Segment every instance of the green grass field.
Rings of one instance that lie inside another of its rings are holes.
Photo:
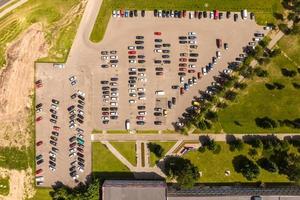
[[[90,38],[90,40],[94,42],[98,42],[102,40],[105,33],[106,27],[111,15],[113,9],[136,9],[140,10],[145,9],[145,10],[164,9],[169,9],[202,10],[213,10],[215,9],[227,11],[239,11],[243,9],[248,9],[256,14],[256,20],[261,24],[271,23],[275,22],[273,15],[274,12],[282,12],[283,9],[281,5],[279,0],[263,0],[259,1],[253,0],[241,0],[237,1],[231,0],[204,0],[206,1],[198,0],[182,0],[178,1],[168,0],[161,1],[157,0],[103,0],[102,5],[92,32]]]
[[[163,149],[162,157],[169,151],[176,142],[166,142],[150,141],[153,143],[160,145]],[[156,163],[156,162],[160,160],[162,158],[157,157],[154,153],[150,152],[150,166],[154,166]]]
[[[36,188],[36,193],[33,198],[28,199],[31,200],[52,200],[52,197],[50,196],[50,192],[54,190],[51,188]]]
[[[128,160],[132,165],[136,166],[136,143],[134,142],[109,142]]]
[[[130,170],[120,162],[103,144],[98,142],[94,142],[93,144],[92,142],[92,171],[95,172],[127,172]]]
[[[4,177],[6,178],[0,178],[0,195],[7,196],[9,193],[10,188],[9,185],[9,177]]]
[[[192,163],[196,165],[203,174],[201,178],[200,176],[199,182],[206,183],[222,183],[245,182],[250,182],[240,174],[235,172],[233,167],[232,160],[235,156],[242,154],[247,156],[250,146],[245,144],[244,149],[240,152],[235,151],[234,153],[229,150],[229,145],[224,142],[218,142],[221,146],[222,151],[218,154],[214,154],[210,151],[205,151],[203,154],[198,151],[191,151],[184,155],[184,158],[190,159]],[[271,183],[280,182],[290,182],[285,175],[280,175],[277,173],[271,173],[263,169],[260,169],[260,174],[258,179],[251,181],[254,182],[260,181],[265,182],[273,182]],[[229,176],[225,176],[225,171],[230,169],[231,175]],[[254,159],[260,159],[259,155],[258,157]],[[260,154],[262,154],[262,150],[260,150]]]
[[[79,22],[80,17],[75,17],[74,19],[70,19],[72,23],[68,23],[62,26],[58,21],[63,18],[68,11],[73,7],[79,3],[79,0],[47,0],[43,1],[35,0],[30,0],[14,10],[1,18],[0,19],[0,68],[6,63],[5,56],[6,44],[11,42],[15,40],[19,35],[31,25],[38,22],[42,23],[43,26],[46,33],[47,40],[51,47],[48,58],[41,61],[56,61],[58,62],[65,61],[73,41]]]
[[[269,77],[265,78],[258,78],[256,77],[252,80],[248,81],[248,88],[247,88],[239,94],[237,100],[232,104],[219,112],[219,124],[225,132],[230,133],[273,132],[277,133],[294,132],[299,132],[299,130],[285,127],[279,127],[273,130],[258,128],[255,123],[255,118],[268,116],[273,119],[279,120],[300,118],[300,90],[293,87],[292,83],[295,82],[300,83],[300,74],[298,73],[295,77],[291,78],[284,77],[281,73],[281,68],[287,68],[297,71],[297,68],[294,63],[282,55],[279,55],[271,61],[271,63],[266,66],[261,67],[269,72]],[[300,36],[286,36],[279,42],[279,46],[296,62],[299,62],[299,56],[297,55],[300,50],[299,40]],[[269,90],[265,87],[265,83],[269,83],[272,82],[278,82],[284,84],[285,88],[281,90]]]
[[[1,149],[0,147],[0,166],[4,168],[11,169],[23,170],[27,168],[29,165],[29,157],[27,152],[26,149],[21,149],[21,150],[17,148],[2,147]]]

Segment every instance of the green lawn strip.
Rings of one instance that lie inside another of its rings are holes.
[[[9,177],[0,177],[0,195],[7,196],[9,193],[10,188],[9,185]]]
[[[92,171],[95,172],[129,172],[129,169],[111,153],[106,147],[106,146],[99,142],[93,142],[92,145]]]
[[[260,168],[260,174],[258,178],[254,180],[249,181],[240,174],[235,172],[233,166],[232,161],[234,157],[242,154],[249,157],[248,153],[250,146],[245,144],[245,148],[240,152],[236,151],[232,153],[229,149],[229,145],[224,142],[218,142],[221,146],[221,152],[218,154],[214,154],[210,151],[206,150],[203,154],[198,151],[190,151],[183,156],[188,159],[201,170],[203,174],[201,178],[200,176],[199,182],[206,183],[222,183],[245,182],[255,182],[259,181],[266,182],[290,182],[285,175],[281,175],[277,173],[272,173]],[[225,171],[228,170],[231,172],[231,176],[225,176]],[[259,159],[259,157],[255,159]]]
[[[166,129],[167,130],[162,130],[162,133],[165,134],[177,134],[180,133],[174,130],[172,130]]]
[[[255,13],[257,22],[261,24],[272,23],[275,21],[273,14],[275,12],[281,13],[283,10],[281,3],[277,0],[264,0],[260,1],[252,0],[241,0],[237,1],[229,0],[205,0],[207,1],[196,0],[192,1],[188,0],[182,0],[178,1],[168,0],[161,1],[157,0],[103,0],[103,2],[99,12],[92,32],[90,38],[90,40],[94,42],[98,42],[102,40],[109,20],[113,9],[134,9],[143,10],[141,9],[150,10],[158,9],[175,10],[212,10],[216,9],[224,11],[240,11],[243,9],[247,9]]]
[[[29,160],[28,160],[29,158],[27,150],[24,148],[20,149],[13,147],[1,147],[0,150],[0,167],[6,168],[8,169],[25,170],[28,166]]]
[[[144,167],[145,165],[145,143],[141,143],[141,166]]]
[[[263,79],[259,78],[255,78],[249,81],[248,86],[244,91],[239,94],[235,102],[230,104],[227,108],[220,110],[219,115],[219,120],[225,132],[230,133],[261,133],[265,132],[280,133],[298,133],[299,130],[286,127],[280,127],[273,129],[263,129],[256,126],[255,122],[255,118],[268,116],[269,117],[278,120],[299,118],[300,106],[300,93],[299,89],[295,89],[292,84],[292,82],[296,82],[300,83],[300,76],[298,75],[293,78],[287,78],[281,75],[281,67],[283,67],[296,70],[290,61],[282,55],[280,55],[272,60],[272,61],[269,65],[265,66],[269,73],[269,78]],[[274,82],[278,82],[284,84],[285,88],[281,90],[269,90],[265,87],[265,83],[271,83]]]
[[[33,197],[28,200],[52,200],[52,197],[50,196],[50,192],[54,190],[51,188],[36,188],[36,195],[35,193],[34,197]]]
[[[162,157],[161,158],[157,157],[154,153],[150,152],[150,166],[154,166],[158,160],[159,161],[164,155],[165,157],[165,154],[177,143],[175,142],[165,142],[151,141],[151,143],[154,143],[160,145],[163,149]]]
[[[158,130],[136,130],[136,133],[139,134],[158,134]]]
[[[111,134],[127,134],[130,133],[126,130],[107,130],[106,133]]]
[[[92,134],[102,134],[104,132],[102,130],[94,129],[92,130]]]
[[[112,146],[114,146],[119,152],[121,154],[134,166],[136,166],[136,142],[110,142]]]

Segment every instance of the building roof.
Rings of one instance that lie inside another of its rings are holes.
[[[166,200],[166,185],[164,181],[148,181],[116,180],[106,180],[103,185],[102,196],[103,196],[102,200],[155,200]]]

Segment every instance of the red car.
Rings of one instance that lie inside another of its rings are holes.
[[[191,69],[187,71],[189,72],[187,73],[195,73],[195,70]]]
[[[179,68],[179,71],[187,71],[187,69],[185,68]]]
[[[161,35],[163,33],[159,32],[154,32],[154,35]]]
[[[43,119],[42,116],[40,116],[36,118],[36,122],[41,121]]]
[[[43,86],[42,81],[40,80],[38,80],[35,82],[36,88],[39,88]]]
[[[38,169],[37,171],[36,169],[36,175],[37,175],[43,172],[43,170],[42,169]]]
[[[180,58],[179,61],[182,62],[187,62],[187,58]]]
[[[180,89],[180,94],[183,95],[184,93],[184,88],[182,86]]]
[[[199,72],[198,71],[197,76],[199,80],[202,76],[201,77],[201,72]]]
[[[187,67],[187,64],[185,63],[179,63],[179,67]]]
[[[163,74],[163,72],[156,72],[157,77],[158,76],[162,76]]]
[[[105,116],[109,115],[109,112],[102,112],[102,115]]]
[[[136,51],[128,51],[128,54],[136,54]]]
[[[217,39],[216,42],[218,48],[221,48],[222,46],[222,40],[221,39]]]
[[[139,120],[144,120],[145,117],[143,116],[137,116],[136,119]]]
[[[53,129],[57,131],[61,130],[59,129],[61,128],[57,126],[53,126]]]
[[[39,141],[35,144],[38,146],[42,145],[43,143],[43,141]]]

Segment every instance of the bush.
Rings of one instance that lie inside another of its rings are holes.
[[[210,110],[206,113],[205,117],[207,117],[205,118],[213,122],[217,122],[218,120],[218,114],[217,113]]]
[[[227,107],[228,105],[224,102],[220,102],[216,105],[218,108],[222,108],[223,109]]]
[[[258,155],[258,153],[256,149],[252,148],[251,149],[250,148],[248,154],[252,157],[256,157],[254,156]]]
[[[272,52],[271,50],[270,57],[275,57],[281,53],[281,50],[278,48],[274,49]]]
[[[239,155],[239,156],[234,157],[233,162],[232,160],[234,168],[237,173],[242,173],[243,176],[248,180],[252,180],[258,177],[260,173],[259,167],[251,160],[247,158],[247,157],[243,155]]]
[[[273,85],[279,90],[283,89],[284,88],[286,87],[282,84],[277,82],[274,82]]]
[[[231,90],[230,90],[226,92],[224,96],[225,99],[232,101],[234,101],[237,95],[237,93]]]
[[[295,89],[300,89],[300,83],[293,82],[292,84]]]
[[[261,118],[256,118],[255,121],[257,126],[261,128],[268,129],[276,128],[278,126],[276,121],[268,117],[265,117]]]
[[[200,120],[198,123],[198,128],[201,130],[206,130],[207,128],[206,124],[204,120]]]
[[[285,69],[287,68],[282,68],[281,71],[283,76],[289,77],[293,77],[297,75],[297,72],[293,70]]]
[[[270,90],[274,90],[275,88],[275,86],[274,85],[269,83],[265,83],[265,87]]]
[[[230,147],[229,146],[230,151],[236,151],[234,150],[242,151],[244,148],[244,142],[240,139],[236,139],[234,140],[230,142],[229,141],[229,145]]]
[[[261,67],[257,67],[254,69],[254,73],[255,71],[256,76],[261,77],[267,77],[269,75],[267,71],[262,69]]]
[[[278,27],[283,33],[287,35],[287,33],[288,35],[291,31],[286,24],[281,23],[281,24],[278,25]]]
[[[207,149],[203,146],[200,146],[198,149],[198,150],[200,153],[204,153],[206,150]]]
[[[151,143],[147,143],[149,144],[147,145],[150,152],[154,153],[158,158],[161,158],[164,150],[163,149],[161,146],[161,145],[155,143],[149,142]]]
[[[260,138],[256,138],[252,140],[247,143],[249,144],[254,148],[262,148],[263,147],[263,143],[261,139]]]
[[[260,167],[270,172],[274,172],[273,173],[278,171],[278,167],[277,167],[276,163],[273,162],[266,158],[262,158],[257,161],[257,162]]]
[[[234,85],[235,88],[237,89],[241,89],[242,90],[246,88],[247,86],[247,84],[245,83],[236,82]]]

